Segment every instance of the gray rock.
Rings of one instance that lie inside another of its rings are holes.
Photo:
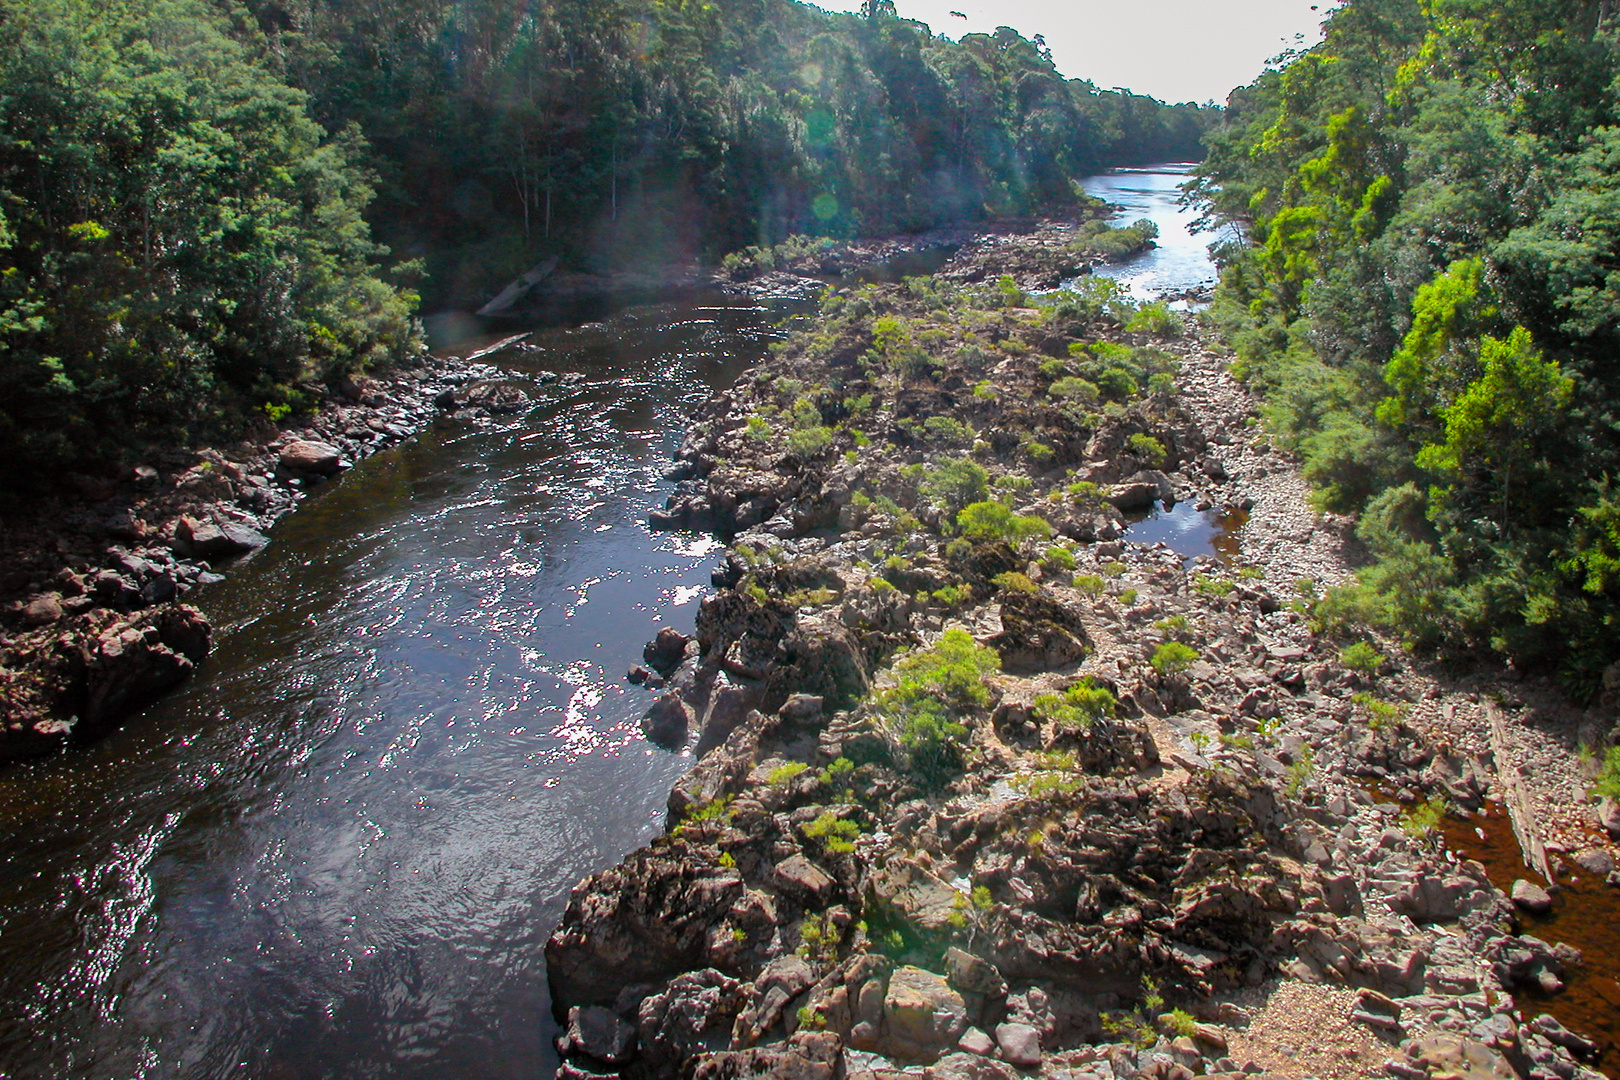
[[[676,749],[684,745],[687,739],[690,725],[694,719],[692,710],[678,694],[668,693],[658,698],[645,714],[641,722],[642,731],[648,740],[662,747]]]
[[[1601,1049],[1597,1043],[1567,1029],[1555,1018],[1549,1014],[1542,1013],[1529,1023],[1529,1028],[1549,1041],[1584,1057],[1595,1058]]]
[[[782,718],[790,720],[803,720],[812,719],[823,714],[824,700],[821,696],[806,694],[794,694],[779,708],[779,714]]]
[[[607,1065],[618,1065],[633,1057],[636,1029],[607,1008],[599,1006],[572,1007],[569,1011],[566,1039],[571,1048]]]
[[[964,993],[980,994],[989,997],[1004,996],[1007,990],[1007,984],[995,966],[989,962],[955,947],[950,947],[944,957],[947,979],[953,988]]]
[[[1525,879],[1516,879],[1511,888],[1511,897],[1515,905],[1525,912],[1544,916],[1552,910],[1553,903],[1551,895],[1543,888]]]
[[[1573,861],[1584,870],[1589,873],[1602,877],[1606,877],[1616,871],[1616,865],[1614,859],[1607,850],[1600,848],[1595,848],[1582,851],[1573,856]]]
[[[975,1027],[969,1027],[958,1041],[957,1046],[961,1051],[982,1056],[988,1056],[996,1050],[996,1044],[986,1033]]]
[[[24,623],[29,626],[36,627],[50,624],[60,620],[64,614],[59,593],[44,593],[32,598],[22,606],[20,614]]]
[[[1042,1058],[1039,1032],[1029,1025],[1017,1023],[1002,1023],[996,1027],[996,1040],[1003,1059],[1012,1064],[1021,1067],[1032,1068],[1040,1065]]]
[[[1620,803],[1613,799],[1601,798],[1596,805],[1595,812],[1598,825],[1606,831],[1611,838],[1620,840]]]
[[[832,878],[801,854],[794,854],[775,866],[773,876],[777,885],[783,890],[801,900],[816,903],[824,902],[836,888],[836,884]]]

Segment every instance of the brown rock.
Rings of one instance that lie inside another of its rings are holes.
[[[280,452],[279,461],[282,466],[292,472],[323,475],[333,475],[342,468],[342,454],[337,448],[325,443],[311,440],[295,440],[286,444]]]
[[[83,703],[78,713],[85,724],[112,722],[186,679],[206,656],[209,649],[210,626],[197,609],[179,605],[149,610],[114,624],[83,648]]]
[[[951,988],[943,976],[912,966],[899,967],[891,976],[884,1001],[884,1012],[887,1028],[886,1045],[893,1056],[931,1060],[954,1046],[966,1028],[966,1004],[961,995]]]
[[[34,597],[24,604],[21,610],[21,618],[26,625],[36,627],[50,624],[60,620],[64,616],[59,593],[44,593]]]

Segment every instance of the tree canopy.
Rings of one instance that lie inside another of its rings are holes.
[[[1361,616],[1458,655],[1485,647],[1524,664],[1557,668],[1576,692],[1589,695],[1620,654],[1613,478],[1620,469],[1616,417],[1620,399],[1620,208],[1616,28],[1609,4],[1580,0],[1350,0],[1328,17],[1324,41],[1234,92],[1194,192],[1214,219],[1236,225],[1244,240],[1222,246],[1223,277],[1214,312],[1239,354],[1239,370],[1266,395],[1271,424],[1298,448],[1327,508],[1361,513],[1361,533],[1380,560],[1343,599]]]
[[[1074,199],[1074,179],[1110,165],[1193,155],[1212,114],[1061,78],[1043,47],[1006,28],[949,43],[877,2],[861,15],[832,14],[785,0],[235,0],[0,0],[0,452],[12,467],[4,487],[159,443],[208,437],[303,405],[308,384],[385,362],[416,346],[414,283],[437,304],[474,304],[519,271],[554,253],[576,268],[607,269],[719,254],[796,235],[853,236],[1017,212]]]

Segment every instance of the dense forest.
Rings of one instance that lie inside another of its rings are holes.
[[[1620,653],[1620,430],[1620,137],[1615,14],[1607,0],[1352,0],[1330,15],[1324,41],[1234,93],[1194,194],[1215,219],[1239,224],[1250,242],[1226,244],[1216,315],[1239,353],[1239,370],[1267,396],[1270,427],[1300,451],[1325,508],[1356,513],[1372,562],[1353,587],[1332,591],[1314,604],[1323,624],[1358,621],[1392,629],[1414,644],[1456,655],[1491,650],[1528,669],[1557,670],[1577,696],[1590,697]]]
[[[1006,29],[950,43],[876,0],[861,14],[831,14],[786,0],[284,0],[0,0],[0,447],[7,489],[167,441],[212,437],[308,404],[301,385],[365,369],[415,346],[418,291],[435,303],[473,303],[515,272],[552,253],[579,269],[603,270],[720,253],[801,233],[848,237],[1021,212],[1072,200],[1074,179],[1111,165],[1194,156],[1213,111],[1109,91],[1059,76],[1043,44]]]

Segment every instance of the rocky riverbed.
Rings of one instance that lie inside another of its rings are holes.
[[[1054,225],[961,248],[934,279],[838,292],[769,360],[700,410],[675,468],[680,485],[656,524],[721,532],[730,544],[691,634],[664,630],[629,677],[651,689],[647,733],[667,745],[693,744],[701,759],[670,797],[667,833],[577,888],[546,952],[567,1077],[1182,1077],[1196,1075],[1591,1078],[1604,1048],[1542,1013],[1531,996],[1558,992],[1582,958],[1520,932],[1517,911],[1543,901],[1528,887],[1509,899],[1439,843],[1438,815],[1508,794],[1489,737],[1489,688],[1443,687],[1387,643],[1326,635],[1313,598],[1349,571],[1348,523],[1312,512],[1298,471],[1252,427],[1253,404],[1183,317],[1127,303],[1109,283],[1081,277],[1071,290],[1035,296],[1065,230]],[[1162,501],[1248,511],[1237,557],[1222,561],[1124,542],[1128,517]]]
[[[218,580],[228,564],[268,543],[265,533],[308,494],[366,456],[412,436],[438,415],[486,416],[521,410],[529,401],[523,389],[500,382],[500,370],[459,357],[423,354],[392,371],[331,387],[307,387],[321,402],[308,418],[281,428],[267,423],[257,436],[232,447],[169,451],[115,475],[73,477],[62,495],[30,504],[7,517],[0,538],[0,561],[7,569],[0,583],[0,700],[4,706],[0,762],[43,754],[108,727],[188,677],[209,651],[210,628],[204,616],[184,600],[194,589]]]

